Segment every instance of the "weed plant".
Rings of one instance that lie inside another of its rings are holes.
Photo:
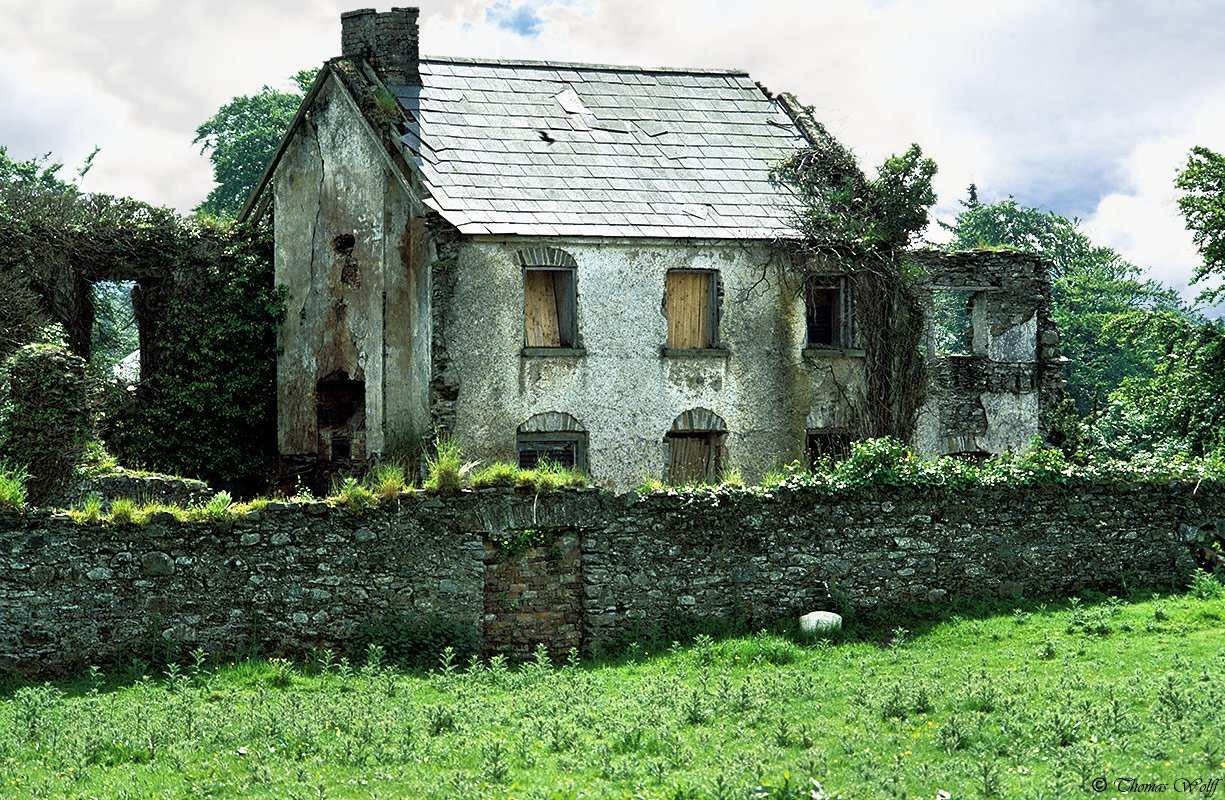
[[[0,687],[0,795],[17,797],[516,798],[941,798],[964,797],[1043,798],[1122,796],[1119,781],[1205,787],[1225,770],[1225,658],[1220,649],[1225,601],[1189,593],[1124,602],[1094,595],[1075,602],[966,604],[939,614],[924,608],[858,624],[845,639],[804,645],[772,632],[726,638],[702,633],[685,645],[634,644],[614,660],[554,664],[542,649],[524,665],[459,656],[448,647],[427,672],[396,669],[390,653],[372,641],[361,664],[321,652],[305,666],[282,660],[213,661],[201,650],[153,675],[144,663],[108,676],[93,670],[70,681],[43,684],[11,680]]]
[[[437,442],[434,453],[426,459],[427,477],[423,487],[428,491],[441,492],[453,492],[462,488],[468,473],[476,466],[476,462],[464,462],[461,445],[458,440],[452,437],[444,437]]]
[[[0,511],[7,510],[19,510],[25,507],[27,499],[27,487],[28,475],[24,468],[14,467],[0,462]]]

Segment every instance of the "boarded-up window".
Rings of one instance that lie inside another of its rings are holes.
[[[665,435],[668,463],[668,483],[672,485],[701,484],[717,483],[722,469],[722,450],[723,434],[719,432],[702,432],[694,431],[678,432],[674,431]]]
[[[706,271],[684,271],[674,270],[667,273],[665,292],[665,304],[668,327],[667,348],[672,349],[704,349],[713,347],[717,338],[717,283],[714,272]]]
[[[805,299],[807,338],[808,346],[851,347],[850,321],[850,299],[845,284],[845,278],[840,276],[810,276],[805,284]]]
[[[525,270],[525,343],[527,347],[554,347],[571,348],[576,346],[575,284],[573,269],[544,269],[530,268]]]

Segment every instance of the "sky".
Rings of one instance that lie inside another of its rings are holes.
[[[1194,144],[1225,152],[1225,0],[493,0],[421,0],[421,41],[424,54],[638,65],[744,69],[773,92],[793,92],[869,169],[915,142],[938,163],[936,219],[952,220],[972,182],[985,202],[1013,196],[1019,203],[1076,218],[1095,242],[1113,247],[1151,276],[1193,299],[1199,288],[1187,284],[1200,259],[1178,210],[1174,180]],[[101,149],[81,187],[190,211],[212,188],[210,164],[194,143],[195,129],[229,99],[270,87],[291,91],[290,75],[339,54],[340,12],[371,4],[342,0],[0,0],[0,143],[18,160],[50,152],[70,178],[96,145]]]

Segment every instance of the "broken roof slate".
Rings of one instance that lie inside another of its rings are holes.
[[[642,237],[763,238],[792,235],[793,195],[770,180],[769,170],[807,143],[793,121],[741,71],[658,69],[425,57],[420,66],[423,87],[417,91],[393,87],[420,124],[401,140],[423,156],[419,163],[435,209],[464,232],[538,236],[543,231],[564,235]]]

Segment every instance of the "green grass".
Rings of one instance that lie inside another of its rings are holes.
[[[1128,603],[1105,598],[1043,603],[1021,601],[992,613],[982,605],[896,615],[876,625],[850,620],[846,639],[803,646],[773,633],[719,640],[704,635],[685,645],[638,644],[613,661],[555,666],[543,658],[514,669],[498,659],[410,674],[386,667],[379,658],[359,668],[325,655],[302,667],[278,660],[208,663],[204,656],[151,678],[140,669],[116,676],[88,675],[62,683],[0,685],[0,795],[41,797],[530,798],[679,798],[946,797],[1063,798],[1119,795],[1117,780],[1134,777],[1143,782],[1208,781],[1225,773],[1225,656],[1221,655],[1225,601],[1189,593]],[[1106,779],[1110,794],[1081,789]]]
[[[10,466],[0,461],[0,511],[11,510],[19,510],[25,507],[27,499],[27,482],[29,478],[28,474],[23,468]]]

